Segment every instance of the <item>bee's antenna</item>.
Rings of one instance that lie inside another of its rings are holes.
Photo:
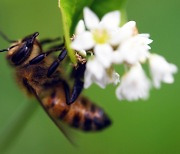
[[[0,52],[4,52],[8,51],[13,48],[19,45],[20,44],[15,44],[17,45],[14,45],[6,49],[4,49],[0,50]]]
[[[0,36],[5,40],[10,43],[18,42],[15,40],[10,40],[4,33],[0,31]]]
[[[4,49],[0,50],[0,52],[5,52],[10,50],[7,49]]]

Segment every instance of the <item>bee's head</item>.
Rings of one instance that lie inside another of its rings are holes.
[[[22,64],[28,59],[29,59],[29,58],[34,47],[35,42],[37,42],[36,39],[36,37],[40,34],[37,32],[35,33],[33,33],[33,34],[26,37],[20,41],[18,41],[14,42],[12,46],[11,47],[7,49],[1,50],[0,51],[1,52],[7,51],[8,52],[7,57],[7,58],[10,63],[11,64],[15,66],[18,66]]]

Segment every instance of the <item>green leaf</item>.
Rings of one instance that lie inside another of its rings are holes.
[[[126,0],[59,0],[59,6],[61,11],[63,23],[64,32],[66,44],[67,50],[68,48],[68,53],[72,62],[75,63],[76,63],[76,59],[74,53],[74,52],[70,47],[70,37],[73,35],[75,27],[79,20],[82,19],[83,12],[83,8],[86,6],[90,7],[99,17],[101,17],[106,13],[115,10],[120,10],[121,12],[123,21],[127,20],[126,19],[125,6]]]

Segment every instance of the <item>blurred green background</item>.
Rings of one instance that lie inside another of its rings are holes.
[[[161,90],[152,90],[148,101],[140,101],[131,103],[124,101],[120,102],[115,98],[114,89],[109,87],[106,92],[94,86],[84,92],[89,97],[105,109],[113,120],[113,126],[102,132],[93,134],[89,133],[83,133],[75,132],[75,137],[78,147],[73,147],[59,131],[40,107],[28,122],[24,129],[19,136],[8,149],[7,154],[48,154],[52,153],[55,154],[59,153],[64,154],[89,154],[93,153],[116,154],[180,154],[180,81],[179,74],[176,74],[174,85],[167,85],[163,84]],[[180,47],[179,43],[180,27],[180,0],[174,0],[170,1],[166,0],[129,0],[127,8],[128,19],[137,21],[138,27],[140,32],[147,32],[151,34],[151,37],[154,41],[152,45],[152,51],[156,52],[166,57],[169,61],[174,63],[180,68]],[[14,1],[10,0],[0,0],[0,30],[7,34],[10,38],[14,39],[21,38],[27,34],[37,31],[40,31],[40,38],[61,36],[62,32],[61,19],[59,10],[57,6],[57,0],[50,1],[48,0],[18,0]],[[18,106],[27,100],[26,96],[20,90],[13,78],[13,71],[8,65],[5,59],[5,53],[0,54],[0,129],[5,125],[8,120],[14,113]],[[0,38],[0,48],[6,48],[9,44]]]

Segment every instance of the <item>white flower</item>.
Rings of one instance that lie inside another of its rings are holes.
[[[84,12],[84,18],[85,24],[81,19],[76,28],[76,34],[77,34],[71,45],[71,47],[77,51],[88,50],[94,49],[92,50],[99,61],[105,68],[109,68],[112,63],[112,57],[113,49],[112,45],[118,45],[119,41],[116,41],[116,37],[118,40],[118,36],[120,29],[119,24],[120,26],[120,13],[119,11],[115,11],[105,14],[101,21],[99,19],[96,14],[92,12],[89,8],[85,7]]]
[[[159,55],[155,54],[151,54],[149,60],[150,70],[152,77],[154,86],[157,88],[160,88],[161,84],[161,82],[169,83],[170,84],[174,82],[173,74],[177,72],[178,69],[177,69],[176,65],[172,64],[167,62],[165,58]]]
[[[89,9],[90,8],[85,7],[83,11],[84,20],[80,20],[75,30],[75,34],[72,40],[71,46],[78,54],[75,55],[78,57],[85,58],[86,64],[86,68],[84,76],[84,88],[88,88],[94,83],[101,87],[101,88],[105,88],[108,84],[112,84],[116,85],[119,84],[116,90],[116,95],[119,100],[125,100],[132,101],[140,99],[147,99],[151,88],[151,83],[149,79],[146,75],[141,65],[149,60],[150,70],[154,86],[157,88],[160,88],[161,82],[170,83],[174,82],[173,74],[177,72],[177,67],[173,64],[168,63],[163,57],[155,54],[151,54],[150,51],[151,47],[149,46],[152,41],[149,34],[139,34],[135,21],[130,21],[125,24],[119,28],[121,19],[119,11],[115,11],[105,14],[101,20],[100,20],[96,14]],[[121,66],[127,66],[128,70],[122,78],[120,83],[120,78],[119,74],[115,72],[114,67],[115,64],[121,64]]]
[[[133,65],[139,62],[142,63],[144,63],[149,56],[149,50],[151,49],[149,45],[152,41],[153,40],[149,39],[149,34],[138,34],[134,36],[133,36],[126,40],[121,43],[118,49],[114,52],[114,56],[113,61],[116,63],[124,63],[122,62]]]
[[[105,88],[107,84],[112,84],[110,83],[118,84],[120,80],[119,79],[119,74],[117,73],[113,70],[107,69],[109,70],[104,69],[104,68],[95,57],[94,58],[89,60],[86,65],[86,68],[84,78],[84,88],[86,88],[90,87],[90,86],[93,82],[100,86],[101,88]]]
[[[116,94],[119,100],[126,100],[131,101],[141,99],[147,99],[149,95],[149,91],[151,87],[150,81],[149,80],[145,74],[140,64],[137,64],[132,67],[131,68],[128,73],[124,75],[121,80],[121,84],[119,86],[116,90]]]
[[[121,43],[126,40],[133,36],[134,35],[136,35],[138,33],[136,25],[136,22],[134,21],[130,21],[128,22],[121,27],[120,30],[115,32],[116,37],[112,37],[112,40],[113,44],[117,45],[117,44]]]

